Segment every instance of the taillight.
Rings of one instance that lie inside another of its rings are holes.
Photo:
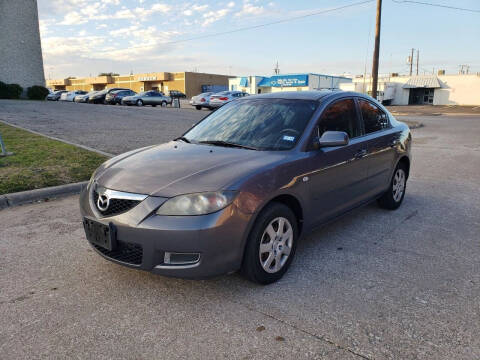
[[[202,99],[199,101],[204,102],[207,100],[205,98],[200,98]]]
[[[219,100],[224,101],[228,100],[228,97],[220,97]]]

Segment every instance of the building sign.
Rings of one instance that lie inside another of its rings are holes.
[[[155,76],[146,76],[144,77],[139,77],[137,81],[153,81],[157,80],[157,77]]]
[[[296,75],[275,75],[269,78],[265,78],[260,82],[258,86],[265,87],[301,87],[308,86],[308,74],[300,74]]]

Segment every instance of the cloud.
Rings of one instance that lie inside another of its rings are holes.
[[[206,13],[203,14],[204,21],[202,22],[202,26],[205,27],[224,18],[231,10],[229,9],[219,9],[221,10],[214,11],[210,11]]]
[[[252,4],[248,1],[244,1],[242,8],[243,9],[234,15],[238,17],[243,16],[256,16],[261,15],[265,13],[265,10],[263,6],[256,6]]]
[[[88,22],[86,18],[76,11],[71,11],[65,15],[63,21],[58,24],[62,25],[79,25]]]

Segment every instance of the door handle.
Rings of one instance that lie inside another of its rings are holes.
[[[362,150],[359,150],[354,154],[354,158],[359,159],[363,157],[367,154],[367,150],[365,149],[360,149]]]

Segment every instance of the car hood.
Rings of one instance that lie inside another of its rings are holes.
[[[258,171],[262,171],[278,162],[282,161],[287,155],[283,152],[258,151],[205,145],[189,144],[178,141],[132,151],[109,160],[98,169],[95,175],[96,182],[100,185],[113,190],[158,196],[171,197],[181,194],[208,191],[215,191],[225,189],[236,190],[245,178]]]

